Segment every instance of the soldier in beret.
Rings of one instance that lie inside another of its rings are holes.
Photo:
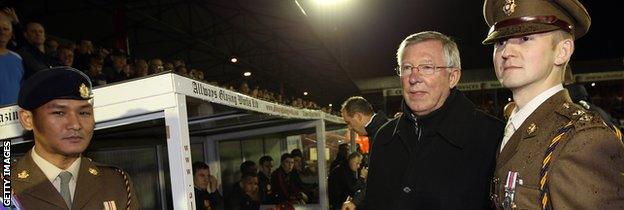
[[[562,85],[565,69],[575,48],[574,41],[588,32],[591,21],[588,12],[578,0],[554,0],[550,1],[534,0],[484,0],[484,17],[490,29],[484,44],[493,44],[494,51],[493,58],[495,73],[502,85],[512,91],[515,104],[507,123],[497,160],[495,173],[492,185],[492,199],[498,209],[624,209],[624,146],[599,116],[572,102],[568,92]]]
[[[138,209],[139,205],[136,194],[127,174],[120,169],[95,163],[81,155],[89,144],[92,137],[95,125],[92,100],[91,83],[87,76],[78,70],[68,67],[59,67],[48,70],[37,72],[23,83],[18,96],[18,104],[21,108],[19,112],[19,118],[22,125],[26,130],[33,131],[34,137],[34,147],[22,158],[12,166],[11,177],[13,193],[20,205],[26,210],[53,209],[104,209],[108,210],[117,209]]]

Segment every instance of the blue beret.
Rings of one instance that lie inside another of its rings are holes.
[[[67,99],[88,100],[92,98],[92,87],[90,79],[85,74],[75,68],[65,67],[55,67],[48,70],[42,70],[37,72],[22,83],[18,98],[18,105],[22,108],[31,111],[52,100],[57,99]]]

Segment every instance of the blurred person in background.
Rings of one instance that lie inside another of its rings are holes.
[[[184,66],[178,66],[176,67],[175,68],[175,73],[176,73],[182,76],[188,77],[188,72],[186,67]]]
[[[25,70],[25,74],[24,79],[28,78],[33,74],[38,71],[48,69],[54,66],[60,66],[60,61],[54,57],[49,56],[45,54],[45,48],[44,44],[46,39],[45,29],[44,29],[43,25],[37,22],[29,22],[26,26],[23,35],[25,42],[21,44],[17,52],[22,57]]]
[[[86,69],[91,55],[96,54],[95,51],[94,47],[91,41],[86,39],[82,39],[77,42],[78,44],[76,48],[75,49],[75,59],[74,66],[79,69],[81,70]],[[102,57],[106,57],[108,55],[101,55]]]
[[[11,20],[1,13],[0,14],[0,106],[17,103],[17,101],[20,85],[25,72],[22,64],[22,60],[21,56],[7,48],[8,45],[13,35],[12,30]]]
[[[276,196],[276,203],[301,204],[305,204],[306,200],[305,196],[302,192],[298,185],[294,182],[292,174],[294,169],[294,157],[290,153],[286,153],[281,156],[280,161],[281,159],[280,167],[273,172],[271,176],[271,185]]]
[[[57,50],[59,46],[59,44],[57,40],[52,38],[47,38],[45,42],[45,51],[48,56],[53,57],[57,57]]]
[[[88,75],[91,80],[94,87],[107,84],[107,77],[102,72],[103,60],[99,55],[95,54],[94,54],[90,56],[90,57],[86,74]]]
[[[167,62],[163,64],[164,68],[164,71],[171,71],[173,72],[175,68],[174,67],[173,63]]]
[[[274,204],[274,196],[271,184],[271,174],[273,171],[273,158],[267,155],[263,156],[259,159],[259,163],[260,169],[258,174],[259,186],[259,192],[260,200],[262,204]]]
[[[360,168],[363,157],[359,152],[353,152],[348,157],[347,164],[340,165],[329,172],[328,185],[328,193],[330,205],[330,209],[336,210],[341,208],[342,204],[346,201],[347,197],[356,197],[356,193],[361,192],[365,187],[368,170],[364,167],[360,172]],[[356,202],[357,207],[361,207],[360,203]],[[354,200],[361,200],[359,198]]]
[[[337,154],[335,159],[331,162],[330,167],[330,171],[337,167],[337,166],[347,164],[347,157],[349,153],[349,145],[348,143],[344,143],[339,145]]]
[[[154,58],[149,61],[149,69],[148,74],[156,74],[164,71],[164,68],[162,60],[158,58]]]
[[[225,200],[225,206],[227,210],[256,210],[260,209],[260,198],[258,192],[258,174],[246,172],[242,174],[241,180],[236,187],[237,189],[228,195]]]
[[[135,76],[135,78],[138,78],[147,76],[149,71],[149,67],[146,61],[142,59],[137,59],[134,64]]]
[[[121,49],[116,49],[110,54],[111,62],[112,60],[111,65],[103,68],[103,72],[107,77],[107,81],[108,83],[112,83],[122,81],[128,79],[127,70],[127,55],[125,51]]]
[[[367,136],[369,140],[369,145],[373,145],[375,141],[375,135],[381,126],[385,124],[388,120],[387,116],[383,112],[379,112],[375,113],[371,104],[364,98],[360,96],[354,96],[347,99],[342,105],[341,111],[341,115],[349,127],[355,131],[358,135],[363,136]]]
[[[206,163],[198,161],[199,162],[194,162],[192,166],[193,170],[193,178],[195,197],[196,210],[211,210],[216,209],[223,210],[223,199],[222,195],[218,192],[218,182],[215,176],[211,175],[210,168]]]
[[[69,47],[64,45],[65,46],[60,46],[58,49],[57,55],[59,60],[60,60],[61,65],[72,67],[73,66],[74,58],[74,53]],[[82,71],[86,71],[86,69],[82,69],[76,68]]]

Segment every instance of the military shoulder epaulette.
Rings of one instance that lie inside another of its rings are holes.
[[[558,110],[560,114],[566,116],[569,120],[573,121],[573,125],[576,131],[597,127],[603,127],[607,128],[606,124],[603,121],[595,112],[586,109],[582,106],[574,103],[564,102]]]
[[[104,164],[96,162],[93,162],[97,167],[105,169],[109,169],[118,173],[119,173],[119,175],[125,176],[126,174],[126,172],[122,169],[116,166]]]

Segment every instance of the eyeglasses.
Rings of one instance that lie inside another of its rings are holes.
[[[395,70],[398,76],[402,77],[405,76],[410,76],[413,72],[414,69],[418,69],[418,73],[419,72],[425,75],[431,75],[435,73],[439,69],[454,68],[456,67],[448,66],[442,66],[438,67],[433,64],[419,64],[421,65],[413,66],[409,65],[399,66],[396,67]]]

